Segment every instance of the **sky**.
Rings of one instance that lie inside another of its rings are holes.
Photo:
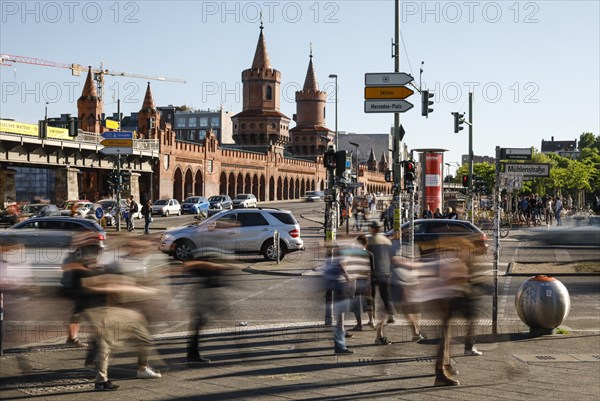
[[[295,111],[294,93],[303,86],[311,49],[320,89],[328,91],[327,126],[334,130],[335,83],[328,75],[338,75],[338,130],[355,133],[389,133],[394,121],[392,113],[364,113],[365,73],[393,73],[392,45],[394,34],[394,0],[369,1],[63,1],[0,1],[0,52],[66,64],[74,63],[131,74],[186,79],[186,84],[150,80],[156,105],[186,105],[199,109],[224,109],[236,113],[242,110],[241,72],[251,66],[258,38],[261,12],[271,65],[282,73],[281,111],[291,118]],[[468,93],[473,92],[473,154],[494,156],[495,147],[541,147],[541,140],[574,140],[584,132],[600,133],[600,1],[400,1],[401,56],[400,71],[413,75],[415,84],[435,94],[432,114],[422,118],[419,93],[406,99],[415,106],[400,116],[406,135],[404,139],[409,149],[434,147],[448,149],[444,160],[452,164],[468,152],[468,127],[455,135],[451,112],[463,112],[468,119]],[[44,117],[46,105],[50,117],[75,112],[85,77],[72,76],[68,69],[14,63],[0,68],[0,117],[35,123]],[[105,113],[117,112],[116,98],[121,99],[121,111],[126,114],[140,110],[148,80],[128,77],[105,77]]]

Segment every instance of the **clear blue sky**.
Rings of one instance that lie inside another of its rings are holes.
[[[236,113],[241,110],[241,71],[251,66],[259,31],[259,7],[263,12],[266,39],[272,65],[282,73],[282,112],[291,117],[295,111],[294,92],[304,84],[310,45],[312,41],[314,61],[320,88],[330,91],[327,124],[334,129],[333,82],[327,75],[337,73],[339,86],[338,129],[358,133],[389,133],[394,114],[364,114],[364,73],[394,71],[390,42],[394,35],[394,1],[273,1],[269,2],[187,1],[74,2],[73,7],[60,2],[1,1],[0,52],[66,63],[76,63],[98,67],[102,61],[109,70],[188,79],[186,84],[151,81],[157,105],[187,105],[201,109],[223,107]],[[493,156],[495,147],[540,147],[541,139],[571,140],[586,132],[600,133],[599,1],[507,1],[443,2],[402,1],[402,24],[401,71],[413,74],[418,85],[420,63],[424,61],[423,85],[436,93],[434,111],[427,120],[420,116],[420,98],[415,95],[408,99],[416,106],[401,116],[409,148],[437,147],[450,149],[445,161],[458,161],[468,148],[467,126],[460,134],[453,134],[451,111],[466,111],[469,87],[474,91],[474,153]],[[50,116],[73,112],[85,78],[72,77],[68,70],[19,64],[0,67],[1,99],[0,116],[33,123],[42,118],[47,100]],[[142,104],[146,80],[106,77],[105,113],[117,111],[113,96],[122,98],[122,112],[138,111]]]

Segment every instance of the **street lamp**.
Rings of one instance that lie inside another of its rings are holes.
[[[49,102],[47,100],[45,103],[45,117],[44,119],[47,123],[48,119],[48,106]]]
[[[355,168],[355,179],[358,184],[358,152],[359,144],[353,142],[349,142],[349,144],[355,147],[355,157],[356,161]]]
[[[338,78],[337,74],[331,74],[330,73],[329,78],[334,78],[335,84],[335,145],[336,151],[339,150],[338,143],[338,110],[337,112],[338,106]]]

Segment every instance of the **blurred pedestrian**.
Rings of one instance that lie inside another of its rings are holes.
[[[152,221],[152,204],[150,200],[146,200],[142,208],[141,212],[144,218],[145,223],[144,228],[144,234],[150,234],[149,227],[149,226]]]
[[[392,258],[394,255],[392,243],[387,237],[380,232],[381,224],[376,220],[371,222],[369,226],[370,236],[368,237],[367,248],[373,255],[373,268],[372,283],[375,289],[372,293],[375,305],[376,292],[378,294],[383,303],[383,311],[379,312],[379,317],[376,316],[378,321],[375,326],[376,332],[375,345],[386,345],[392,343],[384,335],[384,327],[386,316],[388,324],[395,322],[393,307],[389,301],[389,293],[388,288],[391,269]],[[375,307],[375,313],[379,310]]]
[[[139,212],[137,203],[134,199],[133,195],[130,195],[128,201],[128,218],[126,219],[127,223],[127,231],[131,232],[134,231],[134,219],[135,215]]]
[[[431,219],[433,218],[433,214],[430,208],[430,205],[428,204],[426,204],[425,209],[423,212],[422,218],[425,219]]]
[[[438,219],[439,219],[443,218],[443,214],[441,212],[440,208],[436,208],[436,209],[433,215],[433,218]]]
[[[560,198],[561,197],[556,197],[555,204],[555,212],[556,216],[557,226],[562,226],[562,214],[563,204]]]
[[[369,319],[366,325],[374,328],[373,301],[371,290],[371,277],[373,269],[373,255],[366,249],[367,239],[365,235],[362,235],[357,238],[357,243],[348,248],[341,251],[344,261],[346,270],[350,276],[354,278],[355,282],[355,292],[351,302],[351,309],[355,316],[357,323],[352,329],[354,331],[360,331],[363,329],[362,318],[363,311],[367,313]]]
[[[184,271],[192,275],[192,283],[195,287],[191,294],[190,305],[193,307],[190,313],[189,330],[193,333],[187,344],[186,362],[191,363],[211,363],[210,359],[203,357],[199,351],[199,342],[201,330],[207,325],[212,315],[218,314],[222,318],[222,311],[224,307],[225,273],[232,268],[225,262],[221,251],[208,252],[205,250],[194,254],[194,260],[188,261],[184,263]]]
[[[454,219],[454,220],[458,219],[458,215],[453,211],[452,207],[448,207],[447,210],[446,215],[445,213],[444,218],[449,219]]]
[[[133,278],[122,274],[102,274],[82,279],[82,284],[87,290],[107,295],[107,306],[101,306],[88,309],[86,314],[94,324],[97,331],[96,344],[97,348],[96,367],[97,372],[95,384],[95,391],[108,391],[117,390],[120,386],[110,381],[108,375],[109,357],[116,343],[120,343],[124,337],[136,343],[138,362],[137,378],[144,379],[161,378],[161,373],[150,367],[148,363],[152,345],[146,319],[141,313],[127,306],[128,297],[151,296],[158,294],[155,289],[139,285]]]

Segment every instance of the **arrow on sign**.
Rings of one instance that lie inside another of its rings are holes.
[[[413,81],[415,79],[410,75],[402,72],[400,73],[365,73],[365,86],[402,86],[407,84]]]
[[[365,99],[404,99],[414,94],[414,91],[406,87],[402,86],[385,86],[381,87],[365,87]]]
[[[365,102],[365,113],[405,112],[413,108],[413,104],[405,100],[369,100]]]
[[[131,139],[106,139],[102,141],[101,140],[100,144],[107,147],[132,147],[133,145],[133,140]]]
[[[105,147],[101,149],[99,151],[105,155],[128,155],[133,153],[133,149],[130,147]]]
[[[101,134],[103,138],[108,139],[133,139],[133,132],[127,132],[114,131],[110,132],[105,132]]]

